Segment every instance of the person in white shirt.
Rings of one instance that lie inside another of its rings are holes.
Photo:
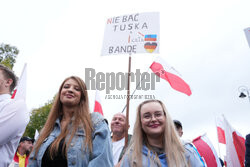
[[[125,115],[121,113],[118,113],[114,115],[111,122],[112,142],[113,148],[113,159],[114,165],[117,165],[122,158],[123,155],[125,151],[124,144],[125,146],[125,142],[126,124],[126,117]],[[129,135],[128,138],[128,142],[130,141],[131,137],[131,135]]]
[[[3,167],[8,167],[11,162],[13,159],[14,155],[19,143],[19,141],[22,136],[29,121],[29,114],[24,99],[11,99],[11,97],[10,93],[12,92],[16,85],[17,81],[15,74],[11,70],[6,67],[2,65],[0,65],[0,133],[1,131],[0,140],[0,166]]]

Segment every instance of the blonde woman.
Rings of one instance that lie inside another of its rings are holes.
[[[185,156],[184,149],[180,141],[175,129],[173,122],[164,105],[161,101],[157,100],[149,100],[145,101],[138,106],[136,119],[132,140],[123,160],[121,166],[124,167],[184,167],[188,166]]]
[[[55,99],[54,103],[49,114],[46,122],[36,143],[29,159],[29,167],[53,167],[57,166],[64,167],[70,166],[83,167],[81,166],[95,167],[102,164],[102,167],[108,167],[113,166],[113,162],[110,138],[110,133],[107,125],[102,116],[97,113],[89,113],[89,107],[88,96],[85,83],[80,78],[75,76],[70,77],[65,79],[61,85],[58,94]]]

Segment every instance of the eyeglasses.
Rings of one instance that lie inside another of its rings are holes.
[[[160,120],[163,118],[164,114],[165,113],[158,111],[160,112],[156,112],[152,114],[151,113],[147,113],[143,114],[142,119],[145,121],[151,121],[153,117],[153,115],[155,119]]]

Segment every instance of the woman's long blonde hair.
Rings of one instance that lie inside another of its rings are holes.
[[[85,84],[83,80],[80,78],[76,76],[73,76],[66,78],[61,85],[55,99],[49,114],[47,120],[35,145],[34,149],[36,150],[35,154],[37,155],[39,149],[44,141],[50,134],[53,130],[55,125],[56,120],[61,117],[62,117],[63,113],[62,108],[63,105],[60,100],[60,94],[64,84],[67,80],[71,79],[75,80],[78,84],[81,92],[81,96],[80,101],[76,108],[73,115],[74,119],[72,119],[72,125],[71,129],[65,128],[65,130],[60,133],[60,134],[51,145],[49,150],[52,160],[54,156],[57,155],[58,151],[59,144],[63,138],[64,140],[65,138],[63,145],[63,151],[65,147],[66,149],[65,153],[65,157],[67,157],[67,151],[68,147],[72,140],[78,128],[83,128],[84,132],[86,135],[85,143],[85,148],[88,148],[91,153],[92,149],[92,133],[93,129],[92,125],[91,116],[89,110],[89,106],[87,89]],[[70,136],[69,140],[66,140],[68,135],[70,135]]]
[[[143,144],[149,145],[147,138],[147,136],[143,130],[142,128],[141,119],[141,109],[143,105],[148,103],[155,102],[159,103],[161,105],[166,118],[165,128],[163,136],[164,140],[163,143],[164,151],[166,154],[166,159],[169,167],[182,167],[187,166],[187,164],[184,153],[184,149],[179,138],[177,134],[172,120],[169,114],[166,109],[165,105],[159,100],[148,100],[143,102],[138,106],[137,111],[136,121],[134,127],[133,136],[130,143],[127,153],[129,157],[131,167],[132,166],[142,167],[142,150]],[[156,158],[156,163],[160,165],[159,159],[157,160]]]

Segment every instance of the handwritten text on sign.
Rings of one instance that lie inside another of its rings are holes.
[[[103,43],[102,55],[118,54],[137,53],[153,53],[151,52],[158,53],[159,51],[159,13],[140,13],[142,14],[136,13],[138,14],[125,15],[111,18],[107,19],[106,26]]]

